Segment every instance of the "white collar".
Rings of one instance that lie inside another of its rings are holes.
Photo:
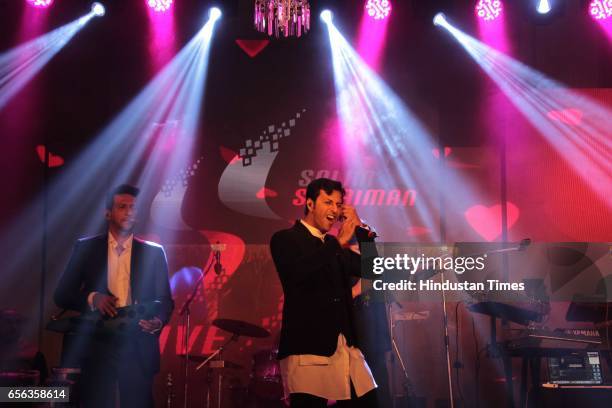
[[[117,241],[111,232],[109,230],[108,237],[108,241],[109,245],[113,248],[115,248],[119,245]],[[126,240],[124,241],[123,245],[122,245],[124,249],[131,249],[133,240],[133,234],[130,234]]]
[[[309,231],[312,235],[324,241],[326,233],[322,233],[320,230],[304,221],[302,218],[300,221]]]

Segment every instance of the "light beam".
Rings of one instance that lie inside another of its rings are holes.
[[[541,14],[546,14],[550,12],[551,11],[551,7],[549,1],[547,0],[539,0],[537,7],[537,12]]]
[[[373,182],[367,188],[381,191],[408,190],[418,194],[418,200],[399,215],[382,214],[375,205],[359,208],[360,214],[375,225],[392,225],[402,235],[394,238],[402,240],[415,239],[407,236],[408,226],[420,226],[427,230],[429,235],[421,235],[418,239],[435,241],[440,239],[439,220],[440,213],[439,206],[440,196],[451,193],[442,189],[443,185],[461,186],[453,189],[451,203],[461,209],[466,202],[473,202],[475,194],[471,184],[450,171],[444,171],[432,153],[438,148],[428,130],[404,103],[364,61],[349,44],[333,23],[327,23],[333,64],[337,114],[340,124],[338,150],[344,154],[343,160],[346,174],[369,170],[374,172]],[[330,146],[337,142],[330,140]]]
[[[501,52],[492,48],[463,32],[445,20],[440,23],[462,46],[504,93],[512,103],[586,183],[605,202],[608,207],[612,209],[612,197],[609,192],[612,181],[612,111],[578,92],[548,78],[543,74],[531,68]],[[572,112],[577,111],[581,113],[581,118],[578,122],[574,116],[558,119],[550,112]]]
[[[0,110],[64,47],[91,19],[94,15],[93,10],[91,12],[67,24],[4,53],[0,54]]]
[[[189,162],[192,148],[198,134],[209,54],[213,36],[215,21],[210,19],[183,49],[153,79],[129,104],[79,155],[66,163],[61,172],[31,204],[3,230],[0,238],[2,253],[11,253],[10,259],[4,266],[4,288],[8,290],[23,283],[21,272],[35,260],[40,250],[40,242],[34,234],[27,240],[14,240],[23,231],[40,231],[43,203],[47,203],[46,229],[53,232],[53,239],[48,241],[47,249],[48,259],[63,260],[67,250],[77,237],[103,231],[105,221],[103,204],[107,191],[124,181],[141,186],[140,203],[144,205],[140,208],[138,232],[147,232],[154,228],[149,219],[146,205],[160,189],[165,179],[171,177]],[[56,269],[62,262],[55,262]]]

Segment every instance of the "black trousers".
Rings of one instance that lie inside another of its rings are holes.
[[[351,383],[351,400],[345,400],[337,401],[336,407],[341,408],[378,408],[377,399],[377,389],[372,390],[360,397],[356,397]],[[304,393],[292,393],[290,396],[290,408],[327,408],[327,399]]]
[[[117,337],[110,338],[96,338],[88,345],[89,352],[82,362],[81,397],[83,408],[114,408],[118,399],[121,408],[150,408],[154,406],[153,397],[153,380],[155,373],[145,370],[137,349],[136,341],[128,337],[121,338]]]

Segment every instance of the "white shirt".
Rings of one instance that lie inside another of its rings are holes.
[[[326,233],[322,233],[319,229],[313,226],[312,226],[303,220],[301,219],[300,221],[309,231],[312,235],[320,239],[324,242],[324,240]]]
[[[369,367],[361,351],[356,347],[349,347],[343,334],[339,333],[336,351],[329,357],[314,355],[291,355],[279,361],[286,396],[292,393],[306,393],[330,400],[346,400],[351,398],[350,383],[352,382],[358,397],[377,387]],[[324,240],[325,234],[301,219],[302,224],[317,238]]]
[[[123,249],[119,255],[118,249],[118,243],[110,231],[108,234],[107,283],[107,287],[113,296],[117,297],[116,307],[123,307],[132,304],[130,279],[131,273],[131,257],[133,238],[133,234],[130,235],[122,245]],[[91,292],[88,296],[88,304],[93,311],[93,297],[96,292]]]
[[[130,287],[131,263],[131,257],[133,237],[132,233],[122,244],[122,250],[118,251],[119,245],[113,234],[109,232],[108,237],[108,264],[107,283],[109,291],[118,299],[116,303],[116,307],[124,307],[131,304],[131,291]]]

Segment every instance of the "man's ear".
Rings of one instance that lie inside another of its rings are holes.
[[[309,197],[306,201],[306,205],[309,211],[309,212],[313,211],[314,205],[314,201],[310,198]]]
[[[110,221],[111,213],[111,211],[107,209],[105,211],[105,219],[108,221]]]

